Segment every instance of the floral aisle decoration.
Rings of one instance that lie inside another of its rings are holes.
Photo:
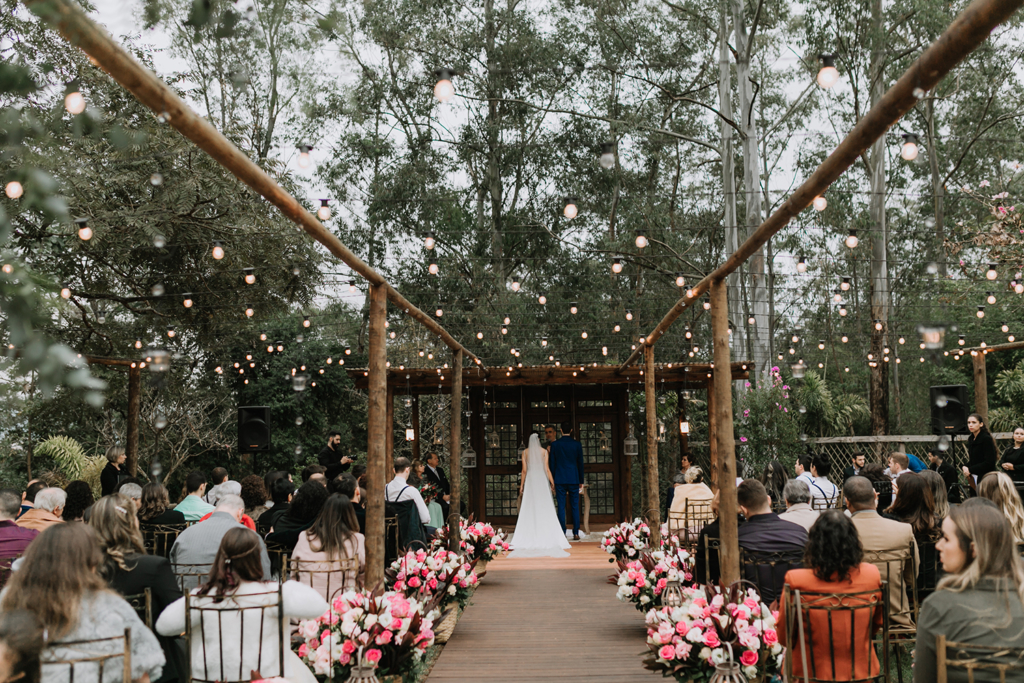
[[[710,680],[716,665],[729,660],[728,642],[735,659],[748,679],[767,678],[781,673],[783,648],[779,642],[776,627],[778,615],[762,602],[754,589],[744,590],[736,583],[728,593],[708,595],[703,588],[685,588],[683,604],[677,608],[663,607],[650,610],[646,615],[648,652],[644,664],[646,668],[681,682]]]
[[[506,532],[489,524],[481,522],[473,522],[472,516],[468,519],[460,519],[461,538],[460,547],[476,568],[479,563],[485,564],[510,549]],[[448,547],[448,539],[447,528],[440,529],[432,540],[431,550]],[[483,574],[478,567],[478,573]]]
[[[442,548],[429,551],[421,550],[408,552],[405,556],[398,558],[385,573],[385,582],[388,589],[402,594],[407,598],[425,601],[437,596],[438,607],[443,609],[454,603],[460,608],[465,607],[479,579],[471,563],[458,555]]]
[[[637,560],[617,562],[618,571],[609,578],[609,582],[618,586],[616,597],[623,602],[631,602],[639,611],[644,612],[659,604],[663,593],[668,583],[674,581],[684,586],[693,584],[693,573],[694,557],[684,548],[672,548],[664,551],[646,552],[642,553]]]
[[[429,505],[434,500],[442,496],[443,495],[442,491],[438,485],[432,482],[424,481],[422,485],[420,486],[419,491],[425,503]]]
[[[639,557],[640,553],[650,548],[650,530],[647,524],[639,517],[630,522],[624,522],[609,529],[603,534],[601,546],[604,551],[611,555],[610,562],[628,561]]]
[[[297,654],[317,676],[326,677],[329,673],[334,680],[346,680],[355,665],[359,648],[363,647],[363,663],[372,665],[380,676],[403,675],[412,669],[423,657],[424,652],[435,643],[433,624],[439,613],[436,599],[421,601],[409,598],[398,592],[349,591],[334,598],[328,611],[317,619],[299,621],[298,632],[302,640],[297,649]]]

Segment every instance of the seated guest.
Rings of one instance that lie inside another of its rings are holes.
[[[972,499],[961,505],[952,507],[942,526],[942,536],[937,545],[945,574],[934,593],[923,602],[918,623],[914,662],[914,683],[932,683],[938,679],[936,663],[936,636],[943,635],[951,642],[1020,649],[1024,645],[1024,572],[1010,525],[1000,511],[978,499]],[[973,672],[972,680],[980,682],[1000,681],[998,670],[981,669]],[[966,683],[969,675],[965,669],[949,669],[948,683]],[[1002,660],[1015,661],[1012,655]]]
[[[133,500],[138,508],[141,501],[142,493],[142,486],[134,483],[130,483],[121,486],[118,492],[128,497]]]
[[[714,494],[711,490],[703,481],[703,471],[698,467],[692,466],[683,473],[684,482],[675,488],[669,512],[683,513],[689,500],[710,502],[714,498]]]
[[[35,479],[28,482],[25,490],[22,494],[22,502],[19,514],[19,517],[34,507],[34,500],[39,491],[48,487],[42,480]]]
[[[921,474],[904,471],[897,481],[897,494],[884,516],[911,525],[919,553],[920,563],[917,567],[917,580],[918,600],[924,600],[936,584],[938,570],[935,543],[940,534],[939,528],[936,523],[935,505],[931,487]],[[941,483],[941,478],[929,470],[922,470],[936,476]]]
[[[941,524],[943,519],[948,515],[950,506],[947,496],[947,491],[944,479],[937,471],[927,469],[918,474],[928,486],[932,493],[934,504],[934,513],[936,530],[937,528],[941,534]]]
[[[215,506],[220,496],[228,493],[238,495],[237,482],[231,482],[229,478],[229,474],[227,469],[222,467],[215,467],[211,472],[211,476],[212,486],[208,488],[205,494],[202,498],[208,504]],[[229,490],[223,490],[223,486],[229,482],[237,486]]]
[[[268,498],[265,504],[268,509],[273,508],[274,502],[271,497],[274,483],[283,478],[291,480],[290,475],[284,471],[271,471],[266,474],[263,479]]]
[[[10,560],[21,556],[30,543],[39,533],[37,529],[19,527],[14,521],[20,509],[21,500],[20,493],[14,489],[2,489],[0,493],[0,564],[8,564]]]
[[[929,466],[929,470],[933,471],[940,475],[945,483],[946,496],[950,504],[960,503],[961,501],[959,482],[959,471],[947,462],[946,463],[945,453],[936,448],[928,451]]]
[[[352,465],[351,474],[355,477],[358,486],[361,490],[361,497],[365,507],[365,502],[367,498],[366,479],[365,481],[366,471],[366,464],[357,463]]]
[[[346,472],[339,475],[329,484],[328,489],[329,493],[333,494],[337,493],[346,496],[350,501],[352,506],[357,520],[360,533],[365,534],[365,511],[361,503],[361,490],[358,486],[355,477],[350,473]]]
[[[22,610],[0,613],[0,680],[13,682],[18,680],[22,683],[40,683],[40,656],[45,645],[45,634],[34,614]]]
[[[41,532],[51,526],[63,523],[61,518],[66,499],[66,493],[60,488],[44,488],[36,494],[34,503],[35,507],[22,515],[16,522],[20,526]]]
[[[716,492],[711,504],[712,513],[716,515],[716,519],[708,524],[702,529],[698,538],[693,576],[695,581],[699,584],[711,586],[718,584],[720,577],[720,564],[719,551],[710,547],[709,541],[720,541],[720,518],[717,517],[719,513],[719,492]],[[738,514],[737,519],[738,526],[742,525],[745,521],[742,515]]]
[[[152,604],[152,615],[155,620],[168,605],[182,597],[169,561],[163,556],[146,554],[135,511],[134,502],[121,492],[103,498],[97,502],[90,516],[89,524],[96,532],[105,560],[99,571],[110,587],[122,596],[136,596],[150,589]],[[172,638],[159,637],[166,661],[163,677],[165,681],[177,680],[187,670]]]
[[[854,477],[847,481],[844,490],[847,508],[851,513],[851,519],[857,530],[864,552],[869,555],[868,561],[877,567],[883,579],[889,583],[891,620],[894,626],[908,628],[914,626],[909,607],[910,601],[905,590],[906,580],[913,581],[913,567],[919,564],[918,548],[911,525],[906,523],[884,518],[876,511],[878,494],[865,477]],[[907,557],[903,562],[898,561],[905,552]],[[870,559],[873,552],[879,559]]]
[[[710,503],[714,497],[714,493],[703,482],[703,474],[699,467],[692,466],[682,474],[683,483],[674,486],[674,492],[667,522],[671,534],[684,534],[689,538],[697,535],[703,526],[714,518],[710,508]]]
[[[267,541],[292,548],[295,546],[301,532],[311,527],[319,515],[328,497],[327,489],[316,480],[312,479],[302,485],[295,494],[286,513],[276,519],[270,533],[267,537]]]
[[[207,569],[213,562],[222,540],[227,532],[236,528],[245,528],[240,521],[244,512],[244,503],[239,496],[227,495],[220,499],[212,515],[207,520],[189,527],[178,535],[170,552],[172,567],[177,574],[189,574],[199,576],[205,576]],[[260,552],[259,556],[263,569],[263,578],[270,579],[270,562],[263,540],[259,538]],[[197,579],[190,576],[185,579],[185,585],[197,586]],[[177,565],[189,565],[187,569],[178,568]]]
[[[252,672],[258,671],[265,676],[278,675],[281,665],[279,652],[284,654],[284,678],[292,683],[315,683],[316,679],[289,646],[289,619],[315,619],[328,610],[329,604],[314,589],[295,581],[286,581],[281,585],[282,609],[238,611],[240,607],[276,604],[278,600],[277,583],[265,583],[267,566],[260,563],[266,552],[257,534],[236,524],[220,538],[206,583],[191,591],[190,606],[223,610],[216,619],[204,612],[193,611],[188,616],[192,621],[191,655],[192,677],[202,680],[214,680],[223,677],[230,680],[247,680]],[[186,628],[185,598],[181,598],[165,609],[156,623],[156,632],[168,636],[180,635]],[[198,528],[211,522],[212,518],[192,528]]]
[[[363,534],[358,532],[358,524],[349,497],[339,494],[331,494],[311,528],[300,533],[290,559],[300,561],[295,578],[306,585],[310,585],[327,600],[332,600],[336,594],[348,589],[363,587],[365,568],[365,540]],[[352,557],[359,561],[356,573],[347,574],[343,571],[333,571],[330,562]]]
[[[991,501],[1000,509],[1007,520],[1017,543],[1024,543],[1024,512],[1019,495],[1011,478],[1003,472],[991,472],[984,475],[978,485],[978,495]]]
[[[770,498],[775,502],[785,501],[784,490],[789,479],[788,471],[785,466],[779,460],[773,460],[768,462],[759,480],[764,486]]]
[[[385,489],[385,500],[392,503],[412,500],[418,513],[422,524],[426,529],[427,536],[432,536],[437,529],[429,526],[430,518],[429,510],[416,487],[409,485],[407,481],[411,471],[412,464],[409,458],[403,457],[397,457],[393,462],[394,477],[387,485]]]
[[[186,477],[186,496],[174,509],[184,514],[186,521],[197,521],[205,515],[213,511],[214,507],[203,500],[207,484],[205,475],[200,471],[194,471]]]
[[[754,479],[747,479],[737,489],[737,503],[739,511],[747,521],[738,530],[738,539],[741,550],[741,561],[745,554],[753,563],[744,565],[742,578],[754,582],[764,603],[771,604],[780,595],[786,571],[799,566],[799,560],[789,561],[775,561],[773,565],[756,562],[769,554],[784,553],[798,558],[803,552],[807,538],[807,531],[798,524],[784,520],[771,511],[771,501],[761,483]]]
[[[868,463],[862,470],[861,476],[869,480],[876,491],[878,491],[878,504],[876,509],[880,513],[889,507],[892,501],[892,481],[888,474],[880,463]]]
[[[909,471],[909,459],[906,453],[894,452],[889,454],[888,463],[888,476],[895,482],[903,471]]]
[[[69,483],[65,489],[66,498],[64,507],[61,516],[64,521],[82,521],[87,509],[95,502],[90,485],[84,481],[77,480]]]
[[[820,514],[818,510],[813,509],[810,503],[811,497],[805,480],[791,479],[786,484],[783,492],[785,503],[787,508],[785,512],[779,514],[780,519],[798,524],[808,531],[818,518]]]
[[[1017,487],[1024,487],[1024,427],[1020,426],[1016,426],[1012,431],[1013,442],[1003,453],[1000,460],[997,464],[998,471],[1003,471],[1011,478]]]
[[[86,646],[61,647],[61,641],[93,640],[123,635],[126,628],[130,629],[131,677],[133,681],[159,679],[166,660],[156,638],[126,601],[108,588],[98,572],[104,561],[95,532],[85,524],[55,524],[41,533],[26,551],[22,565],[12,576],[0,599],[0,611],[5,613],[20,610],[33,613],[47,633],[47,641],[55,658],[63,660],[123,652],[124,642],[112,641]],[[101,681],[97,662],[76,663],[73,673],[68,665],[42,664],[42,679],[48,683],[63,683],[70,680],[100,683],[122,683],[125,673],[121,657],[106,662]]]
[[[418,489],[422,486],[424,473],[426,468],[425,464],[419,459],[412,460],[412,463],[408,484],[417,488]]]
[[[185,517],[183,513],[171,508],[168,490],[160,483],[151,483],[143,487],[138,513],[138,517],[141,525],[180,525],[185,523]]]
[[[803,560],[805,568],[787,571],[777,632],[779,641],[787,647],[787,658],[792,657],[792,680],[803,680],[805,657],[809,669],[808,674],[815,680],[850,680],[851,669],[855,680],[864,680],[882,673],[872,639],[883,624],[881,577],[877,568],[862,561],[863,553],[857,532],[851,520],[838,510],[825,510],[810,530]],[[804,612],[804,642],[800,641],[793,604],[793,591],[801,591],[801,605],[811,608]],[[830,620],[827,611],[813,607],[837,606],[858,607],[851,616],[845,612],[837,614]],[[876,594],[840,599],[834,595],[863,593],[876,590]]]
[[[812,478],[809,484],[812,507],[822,509],[836,507],[839,501],[839,489],[827,478],[831,471],[831,461],[826,455],[818,454],[812,458],[811,471]]]
[[[844,469],[843,478],[844,482],[852,476],[860,476],[861,470],[865,467],[866,461],[866,456],[863,452],[857,451],[851,455],[851,464]]]
[[[273,500],[273,507],[261,515],[257,523],[257,532],[264,535],[270,532],[276,522],[284,516],[289,510],[295,489],[294,483],[285,476],[276,480],[270,493]]]
[[[307,466],[302,470],[301,477],[303,484],[314,477],[326,485],[326,478],[324,475],[327,469],[325,466],[317,464],[312,464]]]
[[[677,482],[681,484],[686,482],[682,476],[686,470],[691,467],[690,455],[684,453],[681,457],[681,466],[677,473],[673,475],[672,480],[673,484],[670,485],[666,491],[663,507],[662,520],[667,520],[672,501],[674,494],[674,483]],[[549,424],[550,435],[554,437],[554,427]],[[450,485],[446,490],[450,491]],[[549,437],[549,441],[554,439]],[[436,455],[432,453],[429,455]]]
[[[245,503],[245,514],[255,521],[268,509],[266,502],[269,495],[264,486],[264,479],[254,474],[250,474],[242,479],[240,483],[241,486],[240,495]]]
[[[813,459],[812,454],[804,454],[797,457],[795,468],[796,478],[806,481],[809,488],[813,482],[813,476],[810,471]]]
[[[125,486],[132,485],[137,485],[141,488],[146,483],[136,477],[132,477],[127,475],[120,479],[114,490],[115,493],[122,492]]]
[[[107,463],[101,472],[100,476],[101,490],[101,496],[109,495],[114,492],[120,480],[127,476],[123,471],[122,468],[126,460],[126,454],[124,446],[111,446],[106,451],[106,457]]]

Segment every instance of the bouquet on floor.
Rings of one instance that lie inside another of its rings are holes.
[[[644,664],[646,668],[681,682],[710,680],[716,665],[730,659],[726,643],[731,645],[733,656],[749,679],[780,674],[783,648],[778,641],[776,626],[778,615],[762,602],[754,589],[743,590],[737,583],[728,593],[708,595],[702,588],[684,588],[683,606],[675,608],[663,607],[650,610],[646,615],[648,652]]]
[[[669,581],[678,581],[683,587],[693,584],[693,556],[686,550],[679,547],[651,553],[645,552],[636,560],[625,562],[619,560],[617,572],[609,577],[609,582],[618,586],[616,597],[623,602],[631,602],[640,612],[647,612],[650,608],[660,604],[661,596]]]
[[[455,603],[461,608],[465,608],[474,587],[480,582],[472,564],[455,553],[439,548],[428,552],[424,550],[411,551],[396,560],[385,572],[385,584],[388,589],[402,594],[406,597],[420,601],[428,601],[436,595],[439,607],[443,609]]]
[[[434,500],[443,496],[443,493],[441,489],[437,484],[425,480],[421,486],[420,485],[419,491],[425,503],[429,505]]]
[[[500,529],[496,529],[489,524],[481,522],[467,523],[462,528],[462,543],[470,559],[486,562],[509,550],[505,532]]]
[[[624,522],[609,529],[603,534],[601,545],[602,549],[612,556],[609,562],[628,561],[638,558],[641,552],[650,549],[650,530],[647,524],[639,517],[630,522]]]
[[[298,632],[302,639],[296,650],[298,655],[317,676],[343,680],[347,679],[362,647],[364,663],[372,664],[378,676],[401,675],[410,670],[434,642],[433,624],[441,616],[436,599],[421,601],[409,598],[399,592],[365,591],[349,591],[334,598],[328,611],[317,619],[299,621]]]

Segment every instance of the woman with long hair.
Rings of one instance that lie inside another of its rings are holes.
[[[896,481],[897,492],[891,504],[885,511],[888,517],[911,525],[916,539],[918,543],[934,540],[939,533],[935,525],[935,503],[931,488],[923,478],[917,474],[908,471],[901,474]]]
[[[802,679],[805,657],[817,676],[825,677],[834,671],[838,680],[846,679],[852,669],[857,680],[879,675],[880,665],[871,639],[882,625],[884,605],[880,572],[874,565],[864,562],[862,545],[852,521],[841,510],[824,510],[809,531],[803,559],[804,567],[786,572],[778,630],[779,641],[787,647],[787,658],[792,658],[792,680]],[[809,610],[804,618],[810,622],[805,625],[806,642],[800,642],[794,614],[790,613],[793,591],[803,592],[802,606],[833,605],[857,606],[851,617],[844,614],[830,621],[824,610]],[[855,597],[839,598],[840,594],[860,594]],[[828,597],[814,597],[816,593],[830,594]],[[835,659],[829,656],[830,649]]]
[[[1017,543],[1024,543],[1024,507],[1014,484],[1008,475],[1002,472],[991,472],[983,477],[978,488],[978,496],[992,501],[1002,512],[1006,518]]]
[[[168,605],[182,597],[168,558],[158,555],[147,555],[144,547],[133,500],[124,494],[116,493],[101,499],[93,507],[89,524],[95,531],[105,558],[99,572],[106,580],[109,586],[123,596],[142,595],[148,588],[151,594],[153,617],[157,617]],[[160,641],[167,660],[162,680],[176,680],[186,669],[172,638],[161,637]]]
[[[117,641],[62,647],[61,642],[93,640],[123,635],[125,627],[131,630],[131,675],[133,680],[147,683],[160,677],[166,659],[157,640],[126,601],[108,588],[99,572],[104,560],[96,534],[90,526],[81,524],[55,524],[41,533],[28,547],[18,571],[13,573],[0,600],[0,612],[23,610],[33,614],[47,633],[47,642],[53,659],[64,660],[123,652],[123,644]],[[114,658],[103,667],[103,681],[99,680],[99,666],[95,661],[74,664],[74,680],[104,683],[120,683],[124,667]],[[42,664],[43,679],[48,683],[62,683],[71,679],[70,665]]]
[[[967,441],[967,446],[969,454],[969,462],[961,469],[972,485],[972,488],[976,488],[978,482],[985,474],[995,471],[998,454],[996,443],[994,438],[985,425],[982,416],[976,412],[968,416],[967,425],[970,435]]]
[[[138,514],[139,522],[144,525],[184,525],[186,520],[183,513],[174,509],[170,502],[168,489],[160,483],[150,483],[143,487]]]
[[[329,601],[339,592],[354,587],[359,588],[363,586],[365,570],[365,539],[359,528],[353,507],[347,495],[333,494],[329,498],[312,526],[300,534],[291,556],[298,563],[295,579],[311,586]],[[334,572],[332,562],[347,558],[356,558],[358,562],[357,572],[351,574],[338,570]]]
[[[784,499],[783,492],[786,484],[790,477],[787,469],[783,463],[776,459],[768,462],[759,479],[764,486],[773,503],[773,507],[780,505],[784,508]]]
[[[314,589],[292,580],[280,584],[262,581],[261,544],[256,533],[243,527],[229,529],[224,536],[214,560],[206,583],[192,590],[189,598],[191,633],[192,677],[204,680],[247,680],[251,672],[259,671],[264,678],[282,676],[292,683],[315,683],[315,677],[291,649],[289,641],[289,619],[312,619],[323,615],[330,606]],[[156,624],[156,630],[163,635],[177,635],[186,630],[186,599],[182,598],[165,609]],[[280,662],[279,653],[284,650],[284,662]]]
[[[1013,444],[1003,452],[999,466],[999,470],[1007,473],[1013,481],[1015,485],[1024,485],[1024,427],[1020,426],[1015,426],[1012,432]]]
[[[936,679],[936,637],[941,634],[952,642],[1011,648],[1024,648],[1024,570],[1010,525],[1001,512],[988,502],[980,499],[972,499],[961,505],[952,507],[942,526],[942,536],[937,545],[945,574],[934,593],[923,602],[918,622],[914,662],[914,683],[933,683]],[[974,673],[977,681],[998,680],[998,673],[979,671]],[[951,670],[948,681],[955,683],[967,680],[966,671],[957,676]],[[981,673],[991,673],[994,677],[980,677]]]
[[[61,517],[65,521],[82,521],[84,517],[86,510],[92,506],[95,501],[91,487],[86,481],[76,480],[71,482],[65,487],[66,499]]]
[[[40,683],[40,655],[45,645],[43,630],[33,614],[23,610],[0,613],[0,682]]]
[[[935,527],[941,531],[942,520],[949,514],[950,507],[947,494],[946,482],[940,473],[931,469],[926,469],[917,474],[927,483],[932,492],[934,504]]]

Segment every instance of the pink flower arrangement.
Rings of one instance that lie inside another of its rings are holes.
[[[669,581],[677,581],[684,585],[691,584],[693,580],[693,559],[687,549],[671,546],[659,551],[642,553],[637,560],[618,563],[619,571],[610,577],[608,581],[618,586],[616,597],[622,602],[632,602],[638,611],[645,612],[653,606],[657,605]]]
[[[455,602],[464,607],[479,579],[473,568],[473,564],[455,553],[442,549],[436,549],[429,552],[423,550],[411,551],[396,560],[385,573],[385,580],[388,589],[402,594],[408,598],[413,598],[423,601],[437,595],[438,605],[442,609]]]
[[[603,534],[601,545],[602,549],[612,556],[609,562],[626,561],[637,558],[641,552],[650,548],[650,530],[647,524],[639,517],[630,522],[624,522],[609,529]]]
[[[472,516],[470,520],[460,519],[461,536],[460,547],[472,561],[478,561],[487,562],[494,559],[504,552],[509,550],[507,535],[504,531],[484,522],[472,522]],[[446,534],[442,533],[432,541],[431,550],[448,546]]]
[[[680,607],[651,609],[646,615],[648,652],[645,667],[681,682],[705,680],[713,673],[715,665],[728,660],[729,653],[726,642],[748,678],[769,677],[780,673],[783,650],[776,631],[777,615],[764,604],[752,588],[744,594],[737,586],[728,594],[713,594],[710,600],[702,587],[684,588],[684,601]]]
[[[334,598],[328,611],[317,619],[299,621],[298,634],[302,640],[296,649],[297,655],[319,676],[332,674],[334,679],[346,680],[357,661],[359,648],[363,647],[363,662],[376,668],[378,675],[400,675],[410,670],[434,642],[433,622],[440,615],[435,598],[420,602],[397,592],[349,591]]]

